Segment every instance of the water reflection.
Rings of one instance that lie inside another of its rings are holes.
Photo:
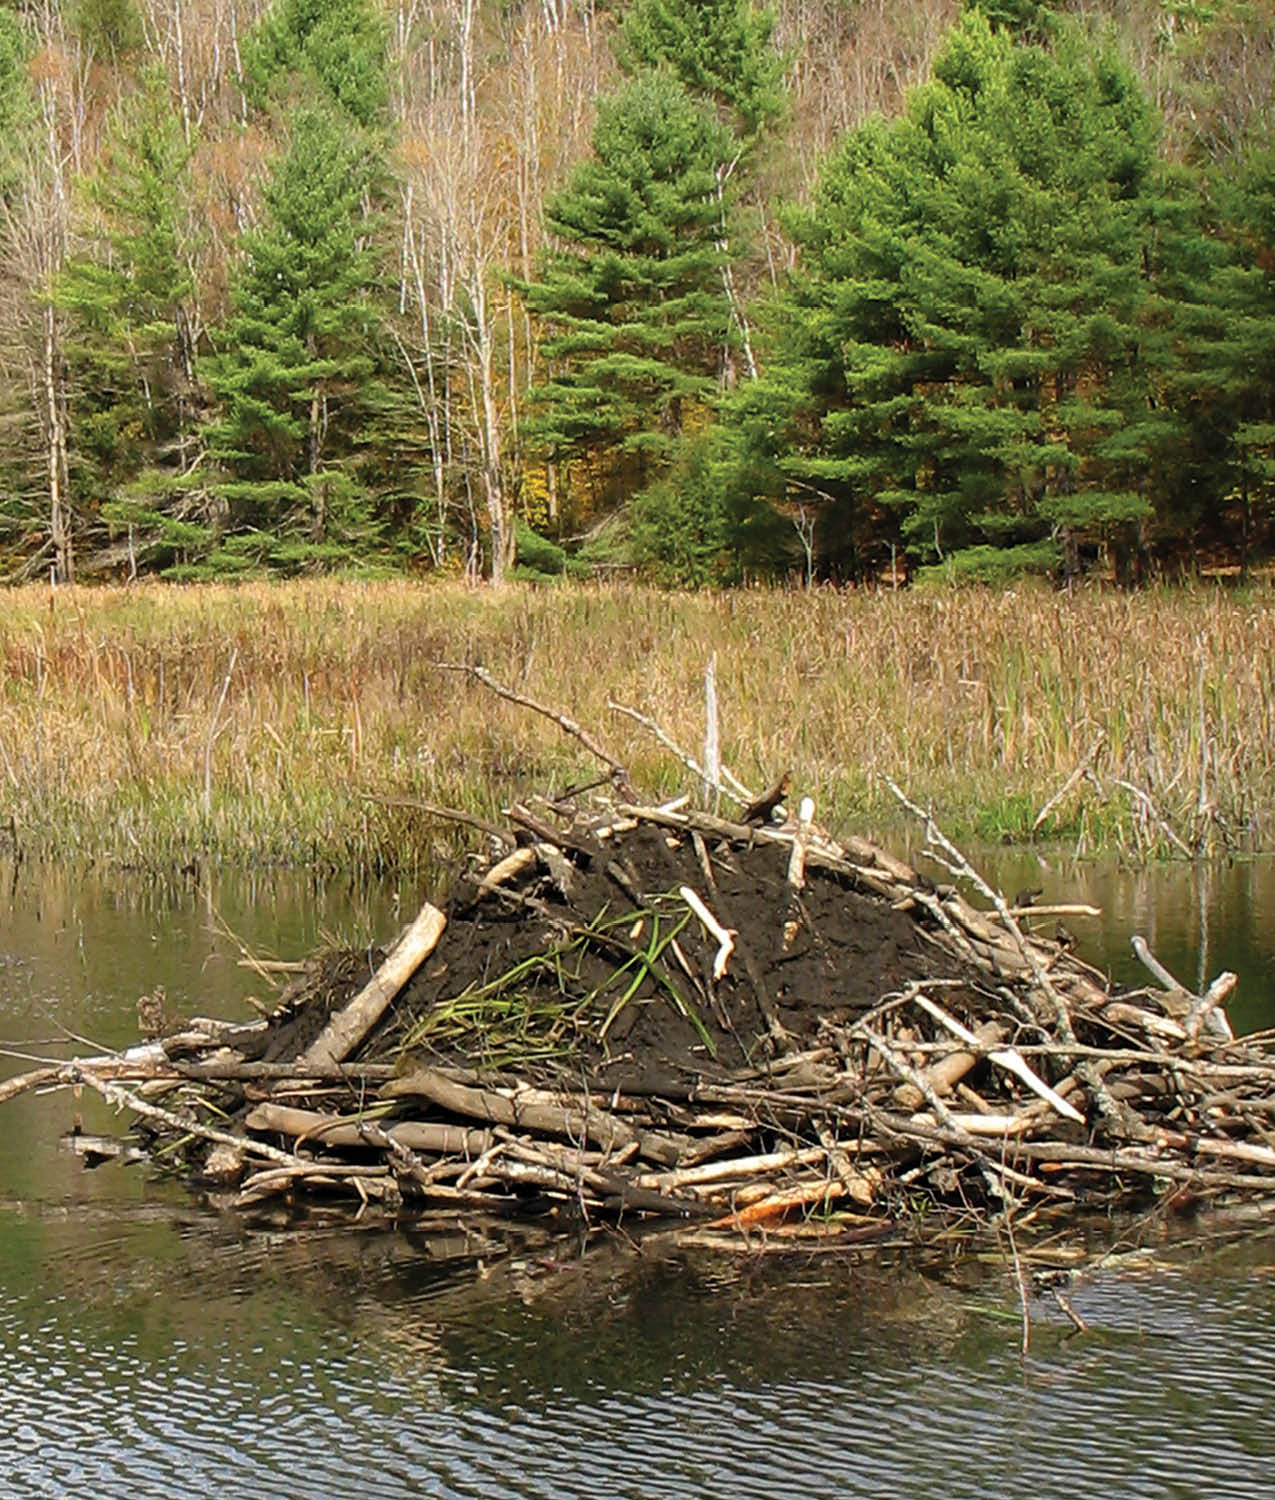
[[[1190,864],[1183,862],[1128,867],[1115,862],[1080,865],[1055,852],[1001,848],[977,852],[975,862],[988,879],[1006,893],[1041,887],[1041,904],[1084,903],[1102,908],[1100,918],[1066,917],[1066,926],[1076,939],[1078,953],[1121,985],[1140,986],[1152,982],[1130,950],[1130,936],[1141,933],[1160,960],[1189,988],[1201,992],[1221,970],[1230,969],[1240,976],[1240,984],[1226,1006],[1238,1032],[1259,1030],[1275,1024],[1275,858],[1257,857]],[[1056,919],[1046,918],[1039,923],[1045,934],[1053,935]]]
[[[14,1494],[172,1495],[229,1487],[244,1495],[698,1496],[990,1495],[994,1493],[1266,1496],[1270,1428],[1264,1348],[1275,1325],[1275,1258],[1268,1240],[1206,1258],[1190,1248],[1092,1277],[1073,1294],[1092,1331],[1080,1338],[1046,1305],[1036,1304],[1031,1357],[1019,1361],[1016,1296],[1007,1266],[996,1256],[933,1264],[905,1256],[723,1263],[605,1238],[581,1261],[495,1243],[485,1277],[456,1274],[422,1237],[327,1231],[241,1238],[213,1217],[125,1215],[114,1226],[15,1216],[0,1208],[6,1271],[0,1281],[0,1329],[8,1372],[0,1393],[0,1469]]]

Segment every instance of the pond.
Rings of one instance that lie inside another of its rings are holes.
[[[1053,1301],[1033,1300],[1030,1354],[1022,1358],[1018,1287],[996,1248],[937,1257],[894,1250],[772,1263],[763,1256],[718,1258],[599,1235],[587,1252],[495,1243],[475,1276],[463,1232],[369,1232],[329,1225],[256,1232],[119,1162],[91,1171],[56,1145],[78,1112],[89,1129],[118,1129],[96,1100],[61,1093],[0,1106],[0,1494],[158,1497],[225,1489],[247,1496],[998,1496],[1270,1496],[1275,1457],[1268,1357],[1275,1330],[1275,1213],[1227,1248],[1199,1223],[1084,1276],[1068,1295],[1089,1329],[1079,1335]],[[383,939],[412,912],[422,892],[315,883],[284,874],[162,881],[0,866],[0,1047],[39,1055],[136,1041],[136,999],[162,986],[171,1012],[242,1015],[247,994],[269,997],[260,977],[238,963],[244,948],[297,958],[323,940]],[[1043,864],[1038,856],[995,851],[989,868],[1006,890],[1044,885],[1043,901],[1093,901],[1102,918],[1070,921],[1084,956],[1128,981],[1142,982],[1126,944],[1136,930],[1188,985],[1228,967],[1242,974],[1231,1014],[1247,1030],[1275,1023],[1275,863],[1260,861],[1139,871]],[[25,1066],[4,1058],[0,1078]]]

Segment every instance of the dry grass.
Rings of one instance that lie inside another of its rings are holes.
[[[879,777],[888,773],[960,835],[1021,836],[1103,732],[1092,771],[1059,805],[1043,831],[1088,851],[1120,845],[1133,852],[1269,844],[1275,803],[1275,622],[1267,594],[1201,590],[1066,597],[1041,589],[988,593],[670,595],[628,587],[490,592],[398,581],[184,588],[17,590],[0,595],[0,823],[12,815],[17,841],[28,853],[163,866],[192,859],[411,870],[442,851],[452,833],[418,814],[385,810],[364,793],[414,796],[489,813],[518,794],[558,788],[593,772],[585,753],[548,723],[434,667],[437,659],[480,661],[496,677],[565,709],[602,736],[649,791],[681,787],[685,774],[635,726],[606,710],[608,695],[650,713],[692,751],[703,743],[703,666],[717,653],[724,761],[755,787],[790,765],[829,825],[888,835],[897,815]]]

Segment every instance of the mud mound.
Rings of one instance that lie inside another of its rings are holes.
[[[804,887],[797,932],[785,933],[787,853],[778,844],[696,840],[640,823],[611,850],[577,841],[554,870],[541,862],[515,890],[489,889],[452,903],[444,946],[412,979],[358,1054],[365,1060],[406,1049],[435,1062],[535,1068],[627,1091],[669,1080],[723,1079],[773,1058],[781,1048],[812,1045],[825,1022],[846,1023],[910,981],[955,977],[960,965],[908,914],[855,888],[852,880],[827,872]],[[736,934],[733,961],[716,981],[712,970],[718,946],[680,892],[694,889],[723,926]]]

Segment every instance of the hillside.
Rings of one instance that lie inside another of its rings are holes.
[[[854,581],[934,569],[960,579],[1112,569],[1123,581],[1221,563],[1242,568],[1270,551],[1274,465],[1275,161],[1267,148],[1275,11],[1243,0],[1055,5],[1019,0],[777,0],[480,3],[476,0],[25,0],[0,11],[0,577],[225,577],[332,569],[506,572],[518,551],[532,572],[635,567],[682,584],[792,575]]]

